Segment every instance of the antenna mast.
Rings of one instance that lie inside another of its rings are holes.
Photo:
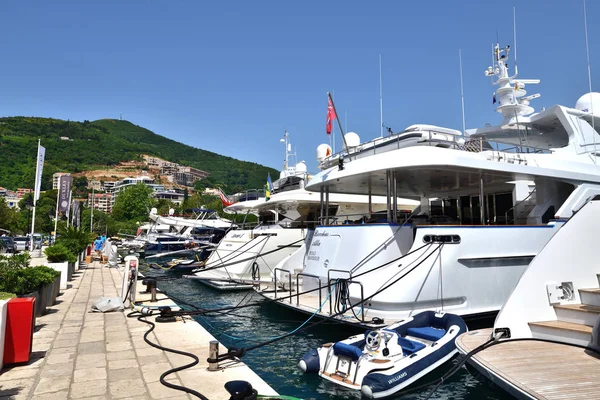
[[[466,129],[465,126],[465,116],[464,95],[463,83],[462,62],[462,56],[461,49],[459,49],[459,62],[460,76],[461,96],[462,118],[462,132],[464,137]]]
[[[585,30],[586,52],[587,59],[588,79],[590,99],[590,108],[592,124],[592,127],[594,131],[593,137],[594,139],[594,163],[596,163],[596,133],[595,127],[594,108],[593,110],[594,105],[592,97],[592,88],[591,71],[591,67],[589,51],[588,33],[587,22],[587,15],[586,0],[583,0],[584,10],[584,26]]]
[[[517,57],[517,40],[516,19],[516,8],[517,7],[513,6],[513,27],[514,43],[514,47],[513,51],[514,53],[515,73],[515,78],[518,74]]]
[[[383,117],[382,88],[382,56],[383,55],[379,54],[379,90],[380,94],[379,98],[380,102],[380,137],[383,137]]]

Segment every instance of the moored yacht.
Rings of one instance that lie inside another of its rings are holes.
[[[306,165],[302,162],[288,168],[286,160],[286,167],[280,174],[280,178],[272,183],[272,195],[266,200],[251,200],[233,204],[226,210],[241,212],[250,212],[258,216],[259,222],[256,226],[229,232],[203,266],[187,277],[221,290],[245,290],[261,283],[268,283],[282,260],[302,258],[316,226],[320,224],[319,214],[333,224],[338,225],[363,223],[365,216],[385,209],[385,199],[380,197],[373,198],[370,204],[366,196],[339,194],[332,195],[327,202],[322,204],[318,193],[309,192],[304,189],[308,176]],[[409,200],[399,202],[410,211],[419,203]]]
[[[600,126],[600,118],[589,113],[591,95],[582,96],[574,109],[558,105],[534,114],[529,102],[540,95],[526,96],[525,86],[540,82],[509,76],[506,61],[509,49],[494,48],[494,64],[485,74],[495,78],[497,109],[503,116],[502,124],[463,132],[429,125],[414,125],[402,133],[363,144],[350,137],[344,152],[325,159],[321,164],[322,172],[312,178],[306,189],[321,193],[321,199],[337,193],[387,197],[385,222],[348,227],[323,224],[316,228],[305,259],[285,269],[303,271],[287,284],[288,277],[280,277],[263,294],[269,298],[284,297],[280,304],[305,312],[370,327],[391,323],[425,310],[447,311],[467,318],[494,318],[530,262],[562,225],[587,198],[600,192],[600,168],[597,164],[596,143],[600,144],[600,137],[593,126]],[[407,218],[402,217],[395,200],[399,197],[420,199],[420,206]],[[291,292],[280,292],[290,285]]]
[[[474,352],[466,361],[475,369],[470,369],[478,378],[482,375],[517,398],[574,399],[597,398],[600,390],[600,307],[600,268],[597,263],[596,239],[600,233],[600,196],[594,196],[592,200],[585,204],[552,238],[527,268],[499,313],[493,328],[477,330],[461,335],[456,341],[458,350],[463,354]]]

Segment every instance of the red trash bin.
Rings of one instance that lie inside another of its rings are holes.
[[[86,256],[90,256],[92,251],[92,245],[88,245],[86,251]]]
[[[35,321],[35,297],[27,297],[25,298],[16,298],[10,299],[7,305],[7,316],[6,329],[3,364],[8,364],[28,362],[31,354]]]

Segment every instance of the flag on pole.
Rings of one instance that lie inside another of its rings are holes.
[[[79,227],[79,218],[80,202],[78,201],[73,201],[72,214],[72,226],[77,227]]]
[[[64,175],[59,178],[59,192],[58,211],[61,212],[67,213],[69,209],[70,204],[70,197],[72,182],[72,176]]]
[[[41,185],[45,154],[45,148],[38,144],[38,152],[37,159],[36,174],[34,190],[34,201],[39,200],[40,194]]]
[[[268,200],[270,199],[273,189],[273,185],[271,180],[270,173],[268,173],[267,184],[266,182],[265,191],[265,199]]]
[[[235,203],[229,199],[223,192],[220,188],[218,190],[220,199],[221,199],[223,206],[226,207],[231,205]]]
[[[326,128],[326,132],[328,135],[331,134],[332,130],[332,125],[333,121],[337,118],[333,105],[332,100],[330,96],[328,96],[328,106],[327,111]]]

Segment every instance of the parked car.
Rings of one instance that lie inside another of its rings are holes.
[[[42,235],[38,233],[34,233],[33,235],[33,239],[34,249],[41,249],[42,245]]]
[[[30,242],[28,237],[15,237],[14,239],[15,247],[16,251],[25,251],[29,250],[29,248]]]
[[[7,236],[3,236],[1,237],[0,238],[0,252],[8,253],[12,253],[12,254],[16,253],[16,250],[14,241],[12,237]]]

